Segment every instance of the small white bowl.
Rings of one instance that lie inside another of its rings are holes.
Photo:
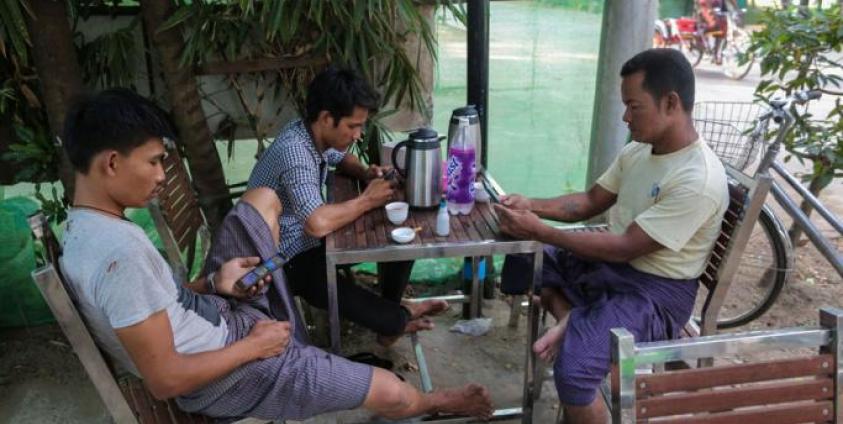
[[[385,205],[385,208],[388,220],[395,225],[400,225],[407,219],[408,215],[409,207],[408,203],[404,202],[392,202]]]
[[[409,227],[400,227],[391,231],[391,235],[392,239],[398,243],[402,243],[403,244],[411,242],[415,237],[416,231]]]

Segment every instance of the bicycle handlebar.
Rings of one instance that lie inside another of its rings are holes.
[[[809,101],[821,98],[822,94],[821,90],[805,90],[801,91],[798,91],[785,98],[777,98],[770,101],[771,110],[759,117],[759,121],[764,121],[773,117],[778,124],[783,118],[782,112],[783,113],[787,106],[794,104],[804,104]]]
[[[804,103],[811,100],[815,100],[821,98],[822,94],[821,90],[807,90],[805,91],[801,91],[794,94],[794,97],[800,100],[799,104],[800,103]]]

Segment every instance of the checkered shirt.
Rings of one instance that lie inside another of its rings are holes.
[[[310,236],[304,231],[306,219],[320,206],[324,204],[323,187],[327,174],[327,165],[336,166],[343,160],[345,153],[329,148],[320,154],[317,150],[304,122],[299,119],[287,124],[273,142],[263,153],[252,171],[248,183],[248,188],[267,187],[274,189],[281,200],[283,211],[279,219],[281,234],[279,250],[287,258],[291,258],[299,253],[318,246],[321,240]]]

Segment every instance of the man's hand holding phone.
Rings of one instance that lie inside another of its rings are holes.
[[[261,259],[257,257],[233,258],[223,264],[215,276],[215,287],[218,294],[238,298],[244,298],[253,297],[262,292],[265,285],[271,282],[271,273],[268,272],[258,278],[248,287],[238,283],[242,277],[255,270],[257,265],[261,265]]]

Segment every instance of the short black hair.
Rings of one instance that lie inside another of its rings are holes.
[[[644,72],[643,88],[657,101],[672,91],[678,94],[684,111],[690,113],[693,109],[695,93],[695,79],[692,66],[680,51],[668,48],[652,48],[639,53],[630,59],[623,65],[620,73],[621,77],[627,77],[640,71]]]
[[[355,107],[365,108],[371,112],[377,109],[379,105],[379,95],[366,80],[353,70],[330,66],[315,77],[308,87],[305,112],[307,123],[316,122],[321,111],[329,111],[337,126],[341,118],[351,116]]]
[[[144,144],[151,138],[175,138],[172,124],[166,112],[150,100],[124,88],[107,89],[99,93],[78,98],[71,107],[65,119],[63,139],[63,146],[75,170],[84,174],[88,172],[93,157],[104,150],[113,149],[123,154],[128,154],[134,149]]]

